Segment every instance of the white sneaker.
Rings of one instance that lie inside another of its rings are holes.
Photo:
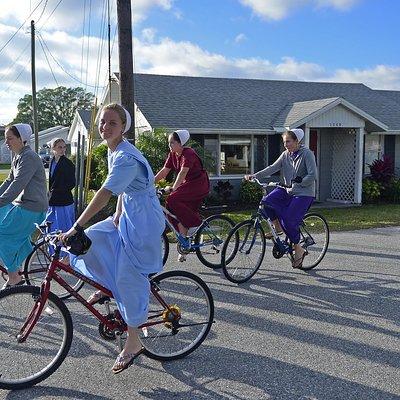
[[[200,224],[199,226],[191,227],[188,229],[187,234],[188,237],[194,236],[199,228],[202,226]]]
[[[182,254],[179,254],[178,257],[178,261],[181,262],[182,262],[186,261],[186,256]]]

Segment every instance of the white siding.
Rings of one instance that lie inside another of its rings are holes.
[[[343,106],[339,105],[313,119],[307,123],[307,127],[314,128],[363,128],[365,124],[364,120]]]

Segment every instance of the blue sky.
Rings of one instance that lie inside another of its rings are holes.
[[[360,82],[377,89],[400,90],[400,52],[398,22],[400,11],[400,1],[392,0],[133,0],[134,52],[134,72],[181,75],[317,81]],[[100,28],[103,0],[64,0],[59,4],[59,0],[20,0],[15,8],[16,0],[0,0],[0,49],[27,18],[26,24],[0,53],[0,123],[8,123],[15,115],[19,98],[30,91],[29,49],[24,50],[29,42],[29,35],[25,32],[31,18],[39,21],[38,26],[41,37],[48,48],[47,61],[39,44],[37,44],[37,88],[54,87],[58,84],[69,86],[82,86],[101,97],[107,74],[105,51],[101,52]],[[83,24],[84,4],[87,17],[90,1],[92,6],[90,37],[88,33],[88,17]],[[116,0],[110,0],[112,7],[111,24],[113,33],[116,25],[115,6]],[[112,67],[115,72],[118,68],[117,46],[114,45]],[[37,5],[36,11],[30,15]]]

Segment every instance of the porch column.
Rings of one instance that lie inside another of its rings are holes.
[[[310,129],[308,125],[306,123],[304,131],[304,145],[309,148],[310,140]]]
[[[354,199],[355,203],[361,204],[362,200],[362,190],[363,168],[363,162],[364,140],[364,133],[365,135],[364,127],[356,128],[356,144],[355,167],[355,180]]]

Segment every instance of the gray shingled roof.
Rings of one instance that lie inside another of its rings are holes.
[[[400,104],[400,91],[381,90],[376,90],[374,91],[385,97],[394,101],[399,104]]]
[[[352,83],[331,83],[242,79],[193,77],[143,74],[134,74],[135,101],[149,122],[153,126],[214,129],[256,129],[267,130],[272,129],[277,118],[281,118],[288,106],[294,103],[341,97],[385,124],[392,130],[400,130],[400,104],[381,92],[373,90],[362,84]]]
[[[275,127],[286,127],[291,125],[305,118],[339,99],[337,96],[332,98],[300,102],[296,102],[292,104],[288,104],[282,112],[281,112],[273,123]]]
[[[89,131],[90,127],[91,119],[91,110],[87,110],[82,109],[78,110],[77,110],[79,115],[82,120],[86,129]]]

